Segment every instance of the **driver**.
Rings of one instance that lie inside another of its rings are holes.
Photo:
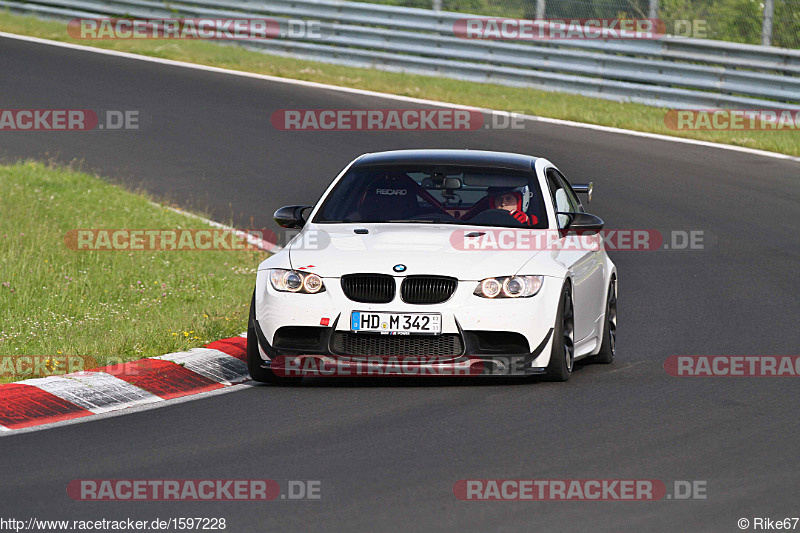
[[[490,209],[498,209],[507,211],[513,218],[524,225],[531,226],[537,222],[533,216],[534,220],[526,214],[523,205],[523,194],[520,190],[506,190],[496,191],[489,195]]]

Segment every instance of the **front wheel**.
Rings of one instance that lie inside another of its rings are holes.
[[[564,382],[568,380],[572,372],[574,359],[574,316],[569,283],[565,283],[560,300],[553,336],[553,341],[550,359],[547,367],[545,376],[548,381]]]
[[[263,362],[259,351],[258,342],[255,326],[255,292],[254,294],[251,303],[247,334],[247,362],[248,370],[252,379],[257,382],[285,385],[299,385],[303,377],[284,377],[278,376],[271,370],[262,366]]]
[[[595,363],[604,364],[609,364],[613,362],[616,351],[617,308],[617,291],[616,280],[612,279],[607,297],[606,316],[604,323],[604,328],[601,348],[597,355],[593,358]]]

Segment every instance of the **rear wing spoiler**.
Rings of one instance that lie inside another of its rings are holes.
[[[572,185],[574,192],[579,193],[587,194],[587,203],[590,203],[592,199],[593,189],[593,182],[589,182],[588,184],[578,184]]]

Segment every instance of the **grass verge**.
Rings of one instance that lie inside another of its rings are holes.
[[[0,31],[20,34],[199,64],[401,95],[601,125],[727,144],[800,156],[800,134],[796,131],[679,131],[668,129],[664,123],[665,109],[630,103],[621,103],[581,96],[432,77],[342,66],[268,55],[234,46],[200,41],[104,41],[75,40],[68,37],[65,22],[47,21],[0,11]]]
[[[152,229],[180,228],[203,229],[209,226],[197,220],[152,204],[145,195],[131,193],[87,174],[31,162],[0,167],[0,366],[0,383],[33,377],[8,366],[22,355],[49,356],[88,356],[99,365],[182,351],[245,331],[256,266],[267,254],[250,251],[74,251],[65,246],[65,233],[78,228]]]

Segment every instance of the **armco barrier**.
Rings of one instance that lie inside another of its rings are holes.
[[[167,3],[144,0],[0,0],[0,6],[12,11],[66,19],[81,17],[120,16],[143,18],[193,17],[197,18],[262,17],[319,21],[323,38],[306,37],[246,40],[235,43],[264,52],[340,64],[447,77],[503,85],[529,87],[666,107],[691,108],[731,107],[800,109],[800,50],[793,50],[669,36],[648,40],[568,40],[519,42],[461,39],[453,32],[455,22],[471,15],[363,3],[322,0],[185,0]]]

